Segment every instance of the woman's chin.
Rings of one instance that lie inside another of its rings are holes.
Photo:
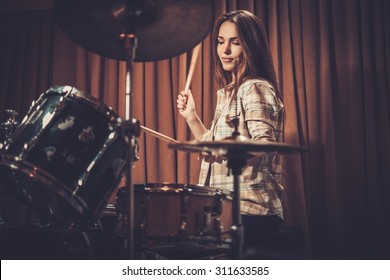
[[[233,65],[223,65],[224,72],[225,71],[229,72],[233,71],[234,67]]]

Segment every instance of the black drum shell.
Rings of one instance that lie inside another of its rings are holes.
[[[40,214],[56,222],[63,223],[72,223],[82,226],[88,225],[101,215],[109,197],[113,194],[121,178],[122,171],[127,161],[129,149],[122,131],[121,120],[111,109],[92,97],[86,95],[74,87],[68,86],[56,86],[43,93],[37,101],[33,103],[28,113],[9,141],[5,143],[0,155],[0,166],[1,186],[13,193],[23,202],[34,208]]]

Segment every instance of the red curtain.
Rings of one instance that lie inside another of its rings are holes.
[[[315,258],[390,258],[390,202],[390,3],[385,0],[348,0],[336,1],[288,0],[229,1],[215,0],[215,17],[229,10],[246,9],[253,12],[262,19],[268,31],[274,61],[286,111],[285,142],[306,147],[306,153],[284,156],[283,183],[285,187],[284,202],[286,223],[297,225],[304,229],[307,251]],[[27,10],[3,8],[0,15],[0,117],[7,108],[14,108],[22,116],[26,113],[32,101],[52,85],[72,85],[99,99],[123,117],[126,63],[102,57],[80,47],[59,29],[49,5],[48,9]],[[142,125],[180,141],[191,140],[191,135],[184,121],[178,116],[175,104],[177,94],[184,86],[191,54],[189,50],[182,55],[161,61],[134,64],[132,76],[133,112]],[[142,133],[139,139],[139,159],[132,171],[134,183],[147,183],[164,182],[197,184],[199,162],[196,154],[170,150],[164,141]],[[195,97],[198,112],[206,126],[210,125],[216,101],[216,89],[211,64],[210,35],[204,39],[191,87]],[[1,206],[2,216],[18,212],[6,201]]]

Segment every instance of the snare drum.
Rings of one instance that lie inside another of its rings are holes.
[[[203,243],[212,242],[219,242],[230,239],[230,229],[232,222],[232,202],[231,197],[214,188],[205,187],[194,185],[157,183],[159,184],[134,184],[134,218],[135,230],[141,243],[154,244],[181,243],[187,241]],[[123,188],[118,191],[117,197],[118,197],[117,207],[119,212],[123,214],[126,190]]]
[[[23,201],[43,215],[54,221],[75,223],[83,226],[90,223],[100,216],[107,202],[108,197],[115,191],[127,159],[128,149],[126,138],[122,135],[121,120],[112,110],[92,97],[85,95],[74,87],[66,86],[58,86],[49,89],[39,97],[37,101],[33,103],[28,113],[9,141],[6,142],[0,156],[0,173],[2,184]]]

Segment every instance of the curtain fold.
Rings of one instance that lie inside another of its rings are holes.
[[[390,223],[387,216],[390,212],[390,73],[390,2],[385,0],[316,0],[281,0],[233,1],[215,0],[215,18],[229,10],[246,9],[261,17],[269,36],[271,49],[281,93],[286,109],[285,142],[305,147],[305,153],[285,156],[283,162],[284,203],[286,222],[300,226],[305,232],[306,250],[315,258],[390,258]],[[7,11],[0,12],[0,121],[4,121],[4,110],[10,108],[17,110],[21,116],[25,115],[32,101],[52,85],[72,85],[98,99],[124,118],[125,114],[125,85],[126,63],[102,57],[78,46],[55,23],[51,10]],[[191,49],[185,53],[159,62],[134,63],[132,73],[132,102],[133,114],[144,126],[181,141],[192,140],[191,134],[185,122],[179,115],[176,108],[176,96],[184,87],[191,58]],[[168,182],[179,184],[196,184],[200,165],[197,154],[168,149],[167,143],[142,132],[139,138],[139,159],[132,170],[135,184]],[[191,86],[198,112],[206,127],[210,126],[215,107],[217,86],[214,80],[211,56],[211,39],[209,34],[203,41]],[[2,198],[1,213],[13,212],[12,203]],[[17,216],[19,210],[14,211],[11,216]]]

